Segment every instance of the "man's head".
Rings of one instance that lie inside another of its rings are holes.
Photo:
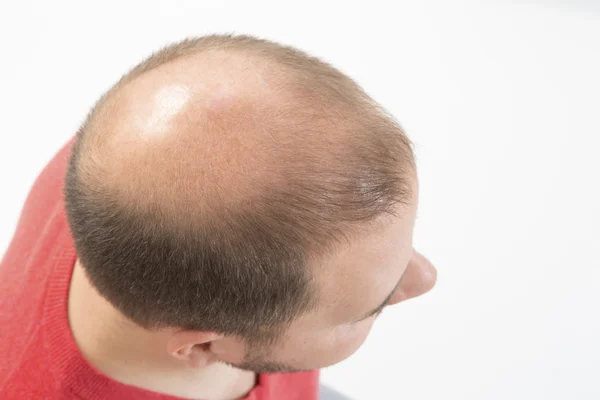
[[[435,270],[425,258],[412,250],[412,236],[418,201],[418,182],[411,145],[399,125],[349,78],[327,64],[294,49],[250,36],[212,36],[186,41],[163,49],[133,69],[101,98],[78,133],[65,185],[66,208],[80,261],[92,285],[117,311],[141,328],[165,335],[164,353],[196,368],[216,360],[258,372],[315,369],[336,363],[352,354],[365,340],[380,305],[391,304],[430,290],[435,280]]]

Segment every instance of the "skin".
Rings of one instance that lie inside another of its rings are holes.
[[[290,372],[322,368],[340,362],[354,353],[364,342],[378,314],[362,318],[384,303],[389,306],[430,291],[436,280],[436,272],[431,262],[413,248],[412,239],[418,203],[418,179],[415,173],[412,178],[414,196],[409,205],[398,208],[397,217],[387,216],[326,259],[313,260],[312,265],[321,299],[318,309],[295,320],[278,343],[268,348],[255,348],[239,338],[225,336],[217,332],[192,331],[173,328],[150,331],[141,328],[125,318],[91,286],[78,261],[75,267],[69,295],[69,320],[73,336],[84,357],[101,372],[118,381],[158,392],[189,398],[230,399],[242,398],[255,384],[257,372]],[[122,89],[119,105],[106,110],[105,126],[110,133],[104,140],[113,161],[106,172],[111,184],[121,188],[121,193],[132,200],[142,201],[149,190],[167,185],[175,174],[187,173],[197,178],[209,172],[219,187],[235,187],[238,192],[228,194],[228,200],[248,190],[247,171],[251,171],[253,179],[265,179],[273,169],[266,158],[251,157],[260,146],[262,138],[248,119],[258,103],[268,103],[277,97],[265,68],[248,68],[248,61],[232,60],[231,56],[217,54],[203,59],[190,58],[161,67]],[[177,151],[181,160],[189,160],[184,171],[173,166],[173,157],[164,157],[164,151]],[[198,148],[198,126],[219,127],[220,136],[206,132]],[[185,203],[187,193],[203,190],[190,184],[180,194],[178,208]],[[206,71],[214,71],[214,77],[207,82]],[[199,159],[207,160],[208,165],[196,166]],[[234,135],[240,131],[256,133],[252,135]],[[149,170],[142,167],[149,164],[157,167]],[[228,152],[214,151],[226,146]],[[202,70],[203,74],[194,75],[194,70]],[[227,168],[218,169],[225,163]]]

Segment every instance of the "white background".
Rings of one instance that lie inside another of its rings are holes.
[[[1,173],[0,254],[10,240],[23,201],[37,173],[61,145],[71,137],[98,96],[131,67],[161,45],[189,36],[217,32],[251,33],[302,48],[333,63],[364,86],[368,92],[395,115],[416,144],[421,184],[421,200],[414,245],[439,266],[439,283],[431,294],[386,310],[363,347],[353,357],[322,372],[322,381],[358,400],[389,399],[512,399],[600,399],[600,261],[599,118],[600,110],[600,3],[591,1],[410,1],[226,1],[210,3],[201,1],[2,1],[0,7],[0,169]]]

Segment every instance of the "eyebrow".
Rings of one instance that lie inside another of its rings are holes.
[[[397,284],[392,291],[380,305],[362,317],[355,321],[355,322],[359,322],[375,315],[382,311],[395,293],[397,289],[398,285],[399,284]]]

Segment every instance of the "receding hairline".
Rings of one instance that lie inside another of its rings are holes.
[[[211,35],[204,37],[186,40],[164,48],[153,54],[130,71],[102,97],[88,119],[88,128],[81,147],[83,152],[93,151],[107,135],[93,135],[94,131],[101,131],[104,127],[103,120],[110,119],[110,106],[118,107],[119,95],[128,85],[154,70],[188,60],[205,56],[210,57],[235,57],[236,61],[243,60],[259,69],[271,71],[280,71],[285,77],[276,77],[277,82],[284,81],[280,90],[287,93],[285,101],[289,104],[293,102],[297,103],[290,107],[292,111],[306,114],[304,118],[311,125],[306,130],[317,130],[316,126],[320,123],[331,124],[351,123],[352,119],[361,117],[360,115],[352,116],[347,109],[345,117],[339,108],[351,103],[363,102],[364,109],[355,104],[356,111],[363,114],[365,118],[383,111],[350,79],[328,64],[296,49],[248,36]],[[335,90],[326,91],[322,86],[313,84],[308,88],[306,82],[316,78],[324,83],[329,79],[335,79],[337,84],[341,84],[348,95],[340,97],[339,88],[332,86]],[[403,162],[413,166],[411,144],[399,127],[394,127],[392,122],[387,128],[392,129],[397,128],[408,149]],[[332,145],[336,141],[321,134],[319,146]],[[282,119],[295,117],[294,124],[301,117],[290,115],[280,116],[280,124]],[[317,114],[322,117],[321,123],[316,119]],[[298,106],[302,102],[306,106]],[[384,119],[392,116],[386,115]]]
[[[84,154],[80,160],[85,162],[87,155],[93,155],[87,159],[94,159],[95,145],[104,135],[93,135],[94,130],[101,131],[103,126],[93,126],[102,123],[101,114],[107,110],[106,104],[118,105],[120,92],[129,85],[158,69],[196,60],[202,63],[202,57],[228,58],[271,71],[278,71],[283,75],[277,77],[282,84],[281,91],[289,109],[279,115],[276,124],[283,126],[290,121],[294,124],[301,120],[308,125],[301,128],[304,134],[314,131],[312,145],[321,150],[317,156],[326,159],[332,157],[332,163],[345,161],[339,147],[345,147],[344,141],[353,142],[355,147],[363,138],[351,135],[357,131],[358,122],[370,121],[381,130],[395,130],[402,147],[401,168],[406,172],[416,170],[410,141],[392,116],[371,99],[354,81],[325,62],[293,48],[248,36],[212,35],[199,38],[189,39],[164,48],[154,53],[131,70],[100,99],[95,109],[101,111],[90,113],[88,132],[93,134],[83,137],[81,149]],[[265,190],[269,191],[278,184],[285,184],[285,176],[268,170],[268,176],[263,185],[254,185],[253,197],[262,197]],[[295,151],[290,151],[289,155],[270,159],[286,166],[289,174],[291,170],[306,171],[309,161],[294,159]],[[319,131],[326,124],[330,130],[332,126],[344,126],[347,131],[345,138],[332,139],[331,135],[321,135]],[[308,147],[306,142],[291,143],[300,149]],[[207,210],[217,210],[222,204],[213,204]],[[184,217],[175,219],[182,223],[191,222]],[[86,176],[91,177],[95,175],[92,167]],[[314,155],[306,151],[306,159]],[[293,142],[293,134],[287,137]],[[378,133],[361,132],[365,135]],[[251,199],[242,197],[241,201]],[[132,195],[131,201],[137,201]],[[178,216],[170,213],[173,218]],[[236,188],[226,187],[231,190]]]
[[[295,47],[285,45],[251,35],[215,34],[200,37],[190,38],[165,46],[149,56],[125,74],[101,97],[88,117],[90,121],[96,108],[98,109],[120,91],[123,87],[152,70],[194,57],[229,56],[242,60],[256,68],[266,71],[273,75],[281,75],[277,79],[285,82],[286,90],[295,96],[312,101],[326,102],[328,107],[335,107],[340,104],[352,102],[366,107],[368,112],[377,112],[385,114],[387,118],[394,119],[386,111],[370,98],[356,82],[329,63],[311,55]],[[405,139],[410,145],[410,139]]]
[[[212,55],[237,57],[262,68],[283,73],[300,80],[305,77],[313,80],[316,75],[320,75],[324,81],[334,78],[343,81],[355,83],[351,79],[323,60],[315,57],[297,48],[285,45],[251,35],[215,34],[200,37],[188,38],[165,46],[151,54],[125,74],[112,86],[98,103],[101,103],[127,84],[148,72],[169,64],[199,56],[211,57]]]

